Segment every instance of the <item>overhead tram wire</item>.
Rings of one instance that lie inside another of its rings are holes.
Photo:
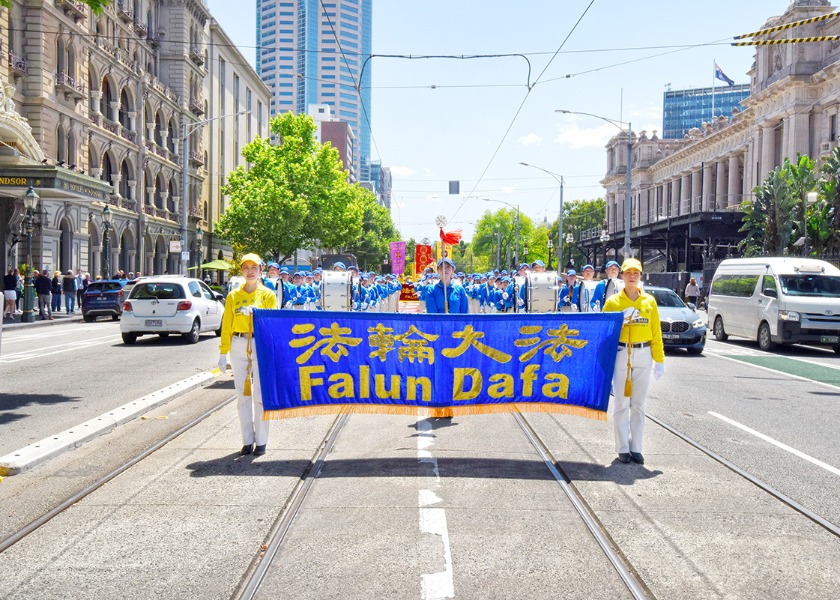
[[[455,217],[469,198],[470,199],[492,163],[510,132],[533,89],[540,81],[543,75],[552,63],[581,22],[595,2],[595,0],[591,0],[571,29],[561,43],[557,50],[540,73],[534,82],[528,89],[524,97],[506,130],[484,169],[478,179],[476,184],[473,189],[461,202],[458,207],[448,220],[452,221]]]

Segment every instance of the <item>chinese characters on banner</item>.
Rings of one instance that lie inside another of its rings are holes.
[[[419,277],[429,265],[434,267],[435,263],[431,245],[425,245],[417,244],[415,250],[415,277]]]
[[[405,258],[406,242],[399,241],[401,242],[391,242],[390,246],[392,273],[399,276],[403,274],[405,267]]]
[[[362,313],[321,312],[305,314],[275,310],[255,310],[254,327],[266,419],[348,412],[423,415],[433,417],[515,411],[569,413],[605,421],[622,318],[621,313],[511,315],[428,315],[424,314],[376,316]]]

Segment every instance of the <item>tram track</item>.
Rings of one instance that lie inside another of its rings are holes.
[[[137,454],[119,466],[94,481],[87,486],[31,521],[11,535],[0,541],[0,554],[10,548],[38,529],[51,521],[72,506],[98,490],[117,477],[184,433],[202,422],[235,400],[237,396],[233,395],[220,402]]]

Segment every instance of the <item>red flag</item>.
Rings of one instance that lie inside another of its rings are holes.
[[[443,243],[449,245],[453,245],[459,243],[462,237],[462,230],[460,229],[454,230],[448,233],[444,232],[442,228],[440,228],[440,238]]]

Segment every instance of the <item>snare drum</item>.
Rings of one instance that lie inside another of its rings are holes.
[[[348,312],[351,310],[352,295],[352,288],[351,273],[344,271],[324,271],[322,274],[322,290],[320,303],[321,309],[328,310]]]
[[[556,272],[544,272],[540,273],[532,272],[527,275],[526,280],[526,294],[525,303],[528,313],[553,313],[557,311],[558,297],[558,276]]]
[[[597,282],[593,280],[584,280],[580,282],[579,298],[580,300],[580,308],[581,312],[593,312],[590,303],[594,293]]]

